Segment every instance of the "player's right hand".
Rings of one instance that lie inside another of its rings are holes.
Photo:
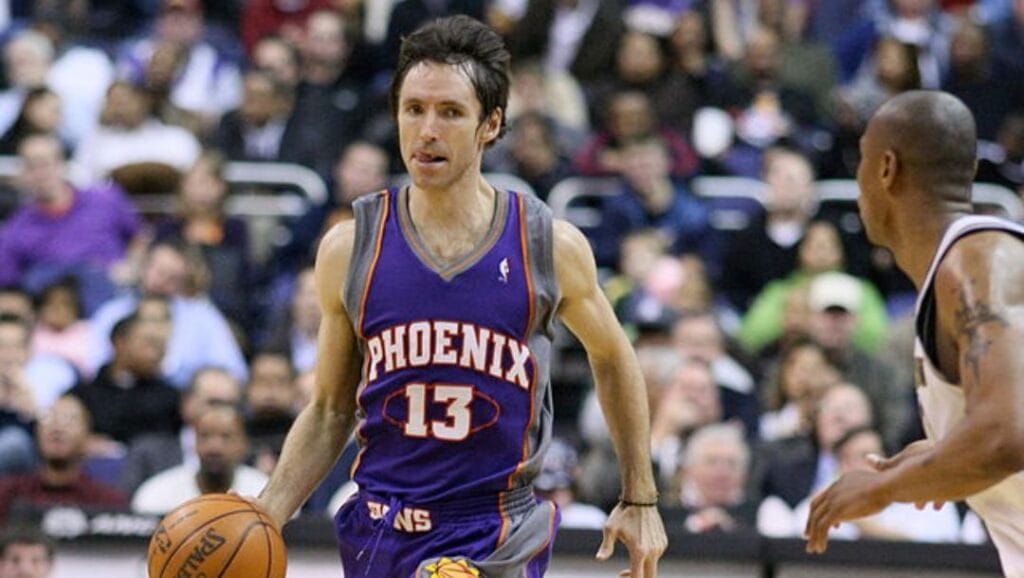
[[[667,547],[667,539],[662,521],[657,508],[647,507],[625,506],[618,504],[605,522],[603,540],[596,557],[602,561],[610,558],[614,551],[616,541],[621,540],[627,547],[630,558],[630,568],[619,573],[621,577],[638,578],[656,578],[658,561]]]

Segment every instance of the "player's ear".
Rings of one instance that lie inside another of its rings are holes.
[[[895,182],[901,166],[900,165],[898,156],[894,150],[890,149],[886,149],[882,154],[878,169],[880,181],[886,191],[891,191]]]
[[[486,144],[496,140],[500,133],[504,111],[499,107],[493,110],[484,120],[481,124],[480,135],[480,144]]]

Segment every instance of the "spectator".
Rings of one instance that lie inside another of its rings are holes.
[[[10,87],[0,93],[0,130],[6,131],[15,121],[22,106],[25,95],[30,90],[45,87],[46,78],[54,57],[54,47],[46,36],[31,30],[24,30],[11,37],[3,47],[3,56],[5,77]]]
[[[116,322],[109,335],[114,354],[112,360],[101,368],[93,382],[77,385],[70,393],[80,398],[95,419],[95,434],[125,445],[144,433],[175,433],[180,425],[179,405],[179,392],[160,377],[160,367],[166,348],[166,339],[156,323],[140,319],[136,313]]]
[[[557,130],[552,124],[552,120],[537,113],[530,112],[521,114],[510,126],[508,138],[501,141],[488,153],[485,161],[492,170],[511,173],[523,178],[540,198],[546,200],[552,188],[561,181],[573,175],[572,167],[564,146],[558,139]]]
[[[320,147],[321,132],[326,129],[321,125],[315,132],[311,126],[304,126],[299,123],[294,91],[276,80],[269,72],[262,70],[251,70],[244,75],[244,93],[241,106],[223,117],[214,139],[215,145],[232,160],[284,162],[298,163],[313,168],[323,169],[322,158],[325,153]]]
[[[359,196],[386,188],[387,184],[389,160],[386,151],[370,142],[359,140],[347,146],[334,164],[331,194],[323,204],[312,207],[289,228],[290,237],[287,243],[280,249],[275,266],[287,272],[312,263],[315,251],[323,234],[337,223],[352,218],[351,205]]]
[[[750,371],[732,356],[726,347],[726,338],[713,312],[705,310],[686,312],[674,323],[672,331],[673,344],[679,354],[685,358],[695,358],[708,365],[712,373],[714,381],[719,387],[724,419],[736,419],[742,422],[749,438],[755,437],[758,429],[758,420],[759,410],[754,378]]]
[[[815,210],[813,167],[804,155],[794,151],[779,148],[767,151],[763,158],[762,178],[765,183],[765,212],[752,221],[748,227],[733,237],[725,252],[722,268],[722,289],[738,310],[748,310],[751,301],[770,281],[784,277],[794,270],[799,242],[803,237]]]
[[[129,446],[120,480],[120,487],[130,495],[147,479],[164,470],[183,464],[195,466],[199,462],[196,450],[196,436],[195,427],[199,416],[209,408],[219,405],[241,406],[242,398],[242,387],[232,375],[219,368],[205,368],[198,370],[189,386],[182,394],[180,409],[183,422],[180,431],[175,434],[165,433],[144,434],[135,438]]]
[[[7,155],[13,155],[17,153],[19,142],[29,134],[40,134],[56,135],[61,121],[61,110],[62,104],[59,96],[46,87],[38,87],[27,90],[20,111],[10,128],[0,138],[0,154]]]
[[[817,276],[809,285],[808,300],[811,312],[809,328],[811,337],[823,347],[831,363],[839,369],[845,380],[863,389],[870,400],[876,425],[889,447],[899,447],[911,418],[913,407],[911,384],[897,381],[897,373],[886,362],[856,345],[853,336],[864,304],[863,289],[859,280],[843,273],[833,272]]]
[[[775,496],[790,508],[794,508],[804,499],[825,487],[834,480],[838,472],[838,464],[833,451],[834,445],[847,431],[860,426],[872,426],[871,405],[864,393],[856,386],[846,383],[831,385],[822,395],[815,412],[814,425],[810,434],[787,438],[766,444],[761,451],[762,470],[756,485],[763,497]],[[760,529],[763,513],[759,512],[758,517]]]
[[[625,168],[625,149],[630,144],[654,139],[661,141],[669,156],[669,172],[674,177],[684,178],[695,174],[699,162],[695,152],[687,141],[679,134],[663,127],[655,116],[648,96],[641,91],[629,90],[616,93],[609,101],[604,129],[591,138],[575,155],[573,161],[575,169],[582,175],[593,176],[610,176],[622,174]]]
[[[796,269],[786,277],[770,282],[755,298],[743,320],[738,340],[750,353],[757,353],[769,346],[782,335],[782,318],[783,306],[790,291],[813,280],[817,275],[833,271],[843,271],[845,264],[843,249],[837,230],[830,222],[816,221],[809,225],[803,238],[799,243]],[[857,305],[858,312],[854,340],[858,347],[872,353],[877,352],[883,344],[887,327],[885,304],[879,292],[866,280],[857,278],[860,300]]]
[[[25,383],[32,396],[21,398],[25,400],[31,399],[34,411],[25,415],[34,416],[36,411],[47,408],[62,394],[73,387],[79,379],[79,374],[72,365],[62,358],[46,353],[33,351],[31,344],[35,314],[31,298],[23,291],[12,288],[0,288],[0,317],[7,326],[7,337],[4,341],[4,363],[7,367],[6,371],[14,376],[11,381],[20,384]],[[22,408],[29,408],[26,403]]]
[[[268,475],[272,472],[283,445],[284,439],[297,415],[294,410],[299,393],[295,382],[297,375],[288,355],[280,352],[267,351],[256,354],[253,358],[250,370],[250,380],[245,392],[247,411],[245,425],[251,444],[252,461],[257,469]]]
[[[141,227],[141,221],[136,211],[120,189],[110,183],[81,189],[73,186],[64,179],[65,165],[63,148],[56,136],[34,135],[23,140],[18,150],[22,165],[21,175],[27,190],[28,202],[0,227],[0,284],[21,283],[27,286],[42,284],[61,274],[75,274],[82,283],[85,311],[89,312],[112,291],[109,275],[111,267],[126,257]]]
[[[921,87],[920,71],[918,67],[917,50],[913,45],[906,44],[893,37],[880,37],[876,42],[873,59],[861,71],[851,84],[836,91],[835,118],[840,130],[858,139],[872,114],[888,99],[900,93]]]
[[[950,68],[941,88],[961,99],[973,113],[979,140],[991,141],[996,138],[1000,123],[1012,110],[1020,108],[1024,92],[1015,89],[1014,80],[1009,80],[1012,71],[1003,63],[992,57],[990,45],[983,28],[978,24],[966,19],[960,21],[952,36],[950,51]]]
[[[36,299],[37,322],[32,333],[32,350],[35,354],[50,355],[61,358],[73,364],[80,373],[85,374],[89,371],[87,350],[91,341],[91,334],[87,320],[83,319],[83,315],[77,283],[73,277],[67,277],[56,281],[41,290]]]
[[[49,578],[52,574],[55,555],[55,545],[53,541],[38,531],[14,530],[0,536],[0,577],[7,578]]]
[[[507,120],[511,126],[522,115],[531,113],[538,114],[547,119],[552,124],[559,142],[563,147],[574,148],[579,145],[589,128],[589,112],[582,88],[568,72],[547,70],[538,60],[513,61],[508,105]],[[495,145],[500,146],[501,140]]]
[[[82,402],[73,396],[61,396],[36,424],[35,432],[41,463],[33,473],[0,477],[0,523],[8,522],[21,508],[37,509],[60,505],[112,509],[119,509],[127,506],[127,499],[115,488],[96,482],[83,472],[82,467],[91,433],[91,420],[88,411]]]
[[[218,404],[209,408],[200,415],[196,424],[196,449],[199,460],[198,465],[182,464],[159,473],[145,481],[132,496],[132,508],[135,512],[149,514],[165,514],[182,503],[201,494],[233,491],[242,495],[258,495],[267,481],[267,477],[262,473],[242,463],[248,448],[242,415],[235,407]]]
[[[977,181],[991,182],[1005,186],[1016,192],[1024,198],[1024,111],[1009,114],[1002,120],[997,138],[997,142],[990,146],[980,143]]]
[[[528,5],[525,13],[513,29],[508,42],[514,60],[533,58],[543,61],[545,69],[570,72],[580,83],[586,85],[599,79],[600,75],[613,68],[616,48],[624,30],[619,3],[612,0],[531,0]]]
[[[561,516],[560,527],[598,530],[602,528],[607,517],[606,513],[595,506],[577,501],[574,489],[579,472],[576,450],[564,441],[555,437],[545,453],[540,472],[533,484],[537,495],[544,499],[552,500],[558,507]]]
[[[246,379],[247,372],[240,348],[224,316],[207,297],[195,292],[197,269],[202,269],[202,263],[192,259],[191,266],[187,248],[166,241],[153,244],[149,249],[142,265],[138,290],[106,302],[91,319],[93,333],[90,366],[97,367],[111,359],[111,346],[107,336],[115,323],[137,309],[143,298],[153,296],[168,300],[170,316],[170,332],[162,367],[163,376],[176,387],[183,389],[190,381],[194,372],[202,367],[211,366],[224,368],[241,381]]]
[[[703,13],[697,9],[690,9],[680,15],[670,38],[671,54],[671,76],[679,77],[671,83],[678,87],[677,100],[682,112],[680,116],[661,118],[663,122],[688,134],[692,126],[693,116],[700,107],[707,106],[721,108],[730,108],[735,97],[735,89],[725,63],[711,48],[708,38],[708,26]]]
[[[225,214],[225,205],[229,192],[229,186],[224,176],[225,158],[217,152],[208,150],[196,160],[181,179],[178,194],[178,214],[157,224],[154,235],[157,241],[182,242],[199,250],[210,273],[209,297],[217,307],[236,323],[243,323],[249,319],[249,300],[251,277],[249,230],[245,220]]]
[[[591,239],[595,249],[595,256],[599,266],[614,267],[619,261],[619,250],[623,239],[628,233],[644,229],[655,229],[664,237],[670,253],[677,255],[685,253],[698,253],[707,262],[716,262],[718,255],[717,239],[709,224],[707,209],[680,183],[671,179],[669,154],[663,142],[655,139],[630,142],[621,147],[620,156],[625,185],[623,192],[606,200],[602,209],[601,225],[592,233]]]
[[[301,58],[302,78],[295,98],[296,124],[300,133],[311,139],[316,151],[320,153],[314,166],[320,173],[329,174],[333,161],[337,160],[347,145],[361,138],[365,125],[373,115],[370,96],[367,92],[367,82],[357,77],[353,68],[359,64],[354,51],[357,39],[353,39],[349,23],[340,12],[321,10],[311,14],[306,23],[305,35],[299,45]],[[376,55],[364,55],[363,59],[376,59]]]
[[[93,182],[113,175],[119,180],[119,169],[145,163],[155,163],[168,166],[177,171],[184,171],[195,161],[200,152],[199,143],[193,135],[181,127],[166,125],[154,116],[149,98],[142,88],[127,82],[119,81],[110,85],[100,118],[100,125],[94,133],[84,139],[75,156],[74,161],[78,176],[82,181]]]
[[[8,313],[0,313],[0,473],[6,474],[28,470],[34,463],[34,451],[31,424],[37,414],[34,388],[24,370],[28,359],[29,327],[25,321]]]
[[[185,54],[174,76],[175,80],[171,92],[171,102],[179,108],[203,119],[202,124],[207,127],[214,126],[221,115],[237,106],[241,99],[241,79],[237,65],[203,39],[205,26],[201,0],[161,0],[159,13],[154,24],[152,36],[132,44],[120,60],[119,67],[124,77],[139,83],[144,76],[145,67],[157,45],[165,41],[177,45]]]
[[[270,349],[287,353],[291,364],[299,373],[312,370],[316,362],[316,347],[321,316],[317,297],[313,267],[308,267],[298,272],[285,322],[275,324],[270,341]]]
[[[830,386],[840,381],[840,373],[828,360],[822,347],[806,337],[793,342],[782,350],[773,379],[764,386],[762,395],[764,411],[761,415],[759,433],[762,440],[769,442],[809,434],[813,428],[814,412],[822,393]]]
[[[689,532],[700,533],[716,530],[729,532],[740,527],[751,527],[754,516],[754,503],[747,498],[745,490],[751,464],[750,453],[741,428],[731,424],[708,424],[694,432],[687,441],[683,461],[677,475],[678,503],[682,509],[680,517],[683,525]],[[672,521],[673,512],[669,511],[665,517]]]
[[[293,90],[297,89],[301,78],[300,56],[297,46],[298,36],[295,41],[290,41],[281,36],[274,34],[270,34],[259,39],[252,49],[252,65],[256,68],[269,72],[275,81],[289,87]],[[301,27],[299,32],[301,36]]]

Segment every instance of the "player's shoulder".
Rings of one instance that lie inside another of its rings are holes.
[[[329,228],[321,240],[317,255],[318,263],[326,261],[332,263],[346,265],[350,261],[356,237],[356,224],[353,218],[338,223]]]
[[[1011,287],[1019,287],[1024,285],[1024,238],[1013,231],[1001,229],[987,229],[970,233],[956,240],[950,247],[936,271],[936,287],[941,291],[942,287],[958,289],[970,286],[982,291],[1002,291]]]
[[[589,241],[579,228],[566,220],[555,218],[552,222],[553,249],[557,259],[567,259],[572,260],[593,258]]]

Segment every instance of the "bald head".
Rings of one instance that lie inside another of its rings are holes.
[[[938,194],[959,196],[953,200],[970,202],[970,185],[974,178],[976,166],[976,132],[974,119],[970,111],[959,99],[945,92],[917,90],[905,92],[889,100],[877,111],[869,124],[868,131],[872,132],[874,143],[880,150],[892,150],[897,157],[899,166],[913,183]]]

